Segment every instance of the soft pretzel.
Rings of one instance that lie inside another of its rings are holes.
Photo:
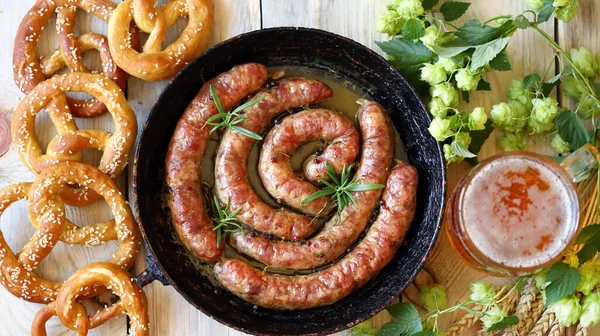
[[[0,281],[10,293],[27,301],[40,303],[53,301],[62,283],[50,281],[37,276],[32,271],[51,251],[65,231],[68,221],[65,216],[65,210],[61,198],[56,196],[59,190],[69,184],[77,184],[94,190],[105,198],[114,215],[114,228],[120,247],[109,262],[128,269],[133,263],[140,244],[140,233],[129,207],[115,182],[95,167],[75,162],[61,162],[44,170],[31,185],[24,183],[13,185],[0,190],[0,215],[11,204],[18,200],[28,198],[28,213],[30,219],[37,229],[34,235],[18,254],[14,253],[7,244],[0,231]],[[106,239],[102,234],[102,230],[106,227],[106,223],[94,224],[87,230],[96,232],[98,239]],[[91,296],[97,288],[85,292]]]
[[[111,54],[117,65],[133,76],[150,81],[168,79],[181,70],[185,65],[203,52],[206,48],[210,39],[213,21],[213,0],[171,0],[160,7],[155,6],[155,0],[126,0],[117,6],[109,21],[108,40]],[[162,43],[168,28],[173,25],[179,16],[190,16],[187,26],[182,32],[178,39],[162,50]],[[132,48],[129,42],[128,28],[132,20],[142,31],[150,34],[141,53]]]
[[[87,335],[88,331],[104,323],[108,320],[125,312],[130,318],[129,335],[136,336],[148,335],[149,327],[149,321],[146,296],[129,273],[119,267],[109,263],[102,262],[88,265],[75,272],[64,284],[58,293],[57,300],[41,309],[34,317],[31,331],[33,336],[46,336],[45,324],[53,316],[58,316],[62,324],[75,331],[80,335]],[[91,288],[98,286],[104,286],[120,297],[120,301],[90,317],[88,316],[85,307],[77,300],[82,298],[81,288]]]
[[[105,36],[97,34],[86,34],[76,38],[73,32],[75,23],[76,9],[80,8],[93,15],[107,22],[116,5],[108,0],[38,0],[23,19],[17,31],[13,53],[13,69],[15,81],[21,90],[26,93],[31,91],[34,87],[66,66],[72,71],[85,72],[90,72],[83,64],[81,54],[92,49],[98,50],[103,64],[103,74],[113,80],[122,88],[126,87],[127,74],[118,68],[112,61]],[[44,26],[50,19],[56,10],[58,19],[56,27],[60,48],[48,57],[38,60],[36,51],[38,39]],[[106,110],[105,105],[95,99],[83,101],[69,98],[68,102],[73,114],[78,117],[93,117],[103,114]],[[136,48],[137,44],[137,34],[133,34],[129,39]]]
[[[128,154],[135,142],[137,131],[137,124],[135,116],[121,90],[114,82],[102,75],[75,72],[64,75],[55,76],[39,84],[18,105],[13,116],[11,128],[12,139],[25,165],[35,173],[39,173],[45,168],[58,162],[69,161],[80,161],[82,150],[90,148],[104,151],[98,168],[113,178],[121,173],[127,163]],[[69,91],[84,92],[95,97],[107,106],[115,124],[114,134],[97,130],[79,130],[66,102],[65,92]],[[57,136],[50,142],[44,155],[34,133],[36,115],[43,107],[47,107],[48,112],[57,130]],[[66,186],[60,195],[66,203],[80,206],[88,204],[99,198],[97,194],[85,189]]]

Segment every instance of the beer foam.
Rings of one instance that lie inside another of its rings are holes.
[[[532,268],[546,263],[561,253],[570,241],[570,234],[573,230],[573,222],[578,219],[573,211],[579,211],[578,204],[571,197],[570,182],[545,165],[533,159],[521,156],[507,156],[495,160],[483,167],[473,178],[465,189],[460,209],[464,227],[469,239],[479,251],[496,263],[513,268]],[[538,184],[525,188],[527,174],[535,171]],[[514,195],[524,195],[520,198]]]

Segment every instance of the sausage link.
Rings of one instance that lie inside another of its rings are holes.
[[[218,112],[210,94],[209,86],[213,85],[225,110],[229,110],[243,98],[259,89],[266,82],[268,75],[266,67],[255,62],[236,66],[204,84],[195,98],[188,106],[178,123],[170,143],[166,158],[166,179],[169,190],[168,201],[171,210],[173,223],[178,234],[184,245],[199,259],[209,262],[217,261],[222,254],[224,243],[217,247],[216,234],[211,220],[207,213],[201,194],[199,175],[201,160],[206,150],[209,133],[213,126],[203,127],[208,119]]]
[[[299,146],[310,141],[320,140],[331,141],[330,145],[326,147],[321,156],[314,156],[308,159],[314,164],[313,169],[320,165],[325,166],[325,162],[330,162],[339,173],[344,166],[350,165],[357,155],[360,147],[358,133],[352,121],[340,113],[324,109],[313,109],[303,111],[285,118],[269,132],[262,147],[258,168],[261,179],[266,190],[279,201],[312,216],[323,214],[328,204],[329,197],[322,197],[314,200],[304,205],[300,202],[320,189],[312,184],[304,181],[295,174],[290,163],[290,158],[296,151]]]
[[[348,295],[377,275],[392,259],[401,244],[415,212],[418,177],[415,167],[401,163],[392,170],[382,198],[383,202],[378,216],[364,238],[354,249],[338,262],[326,269],[309,275],[295,276],[268,274],[261,271],[240,260],[222,260],[216,264],[215,271],[218,281],[225,287],[241,298],[254,304],[267,308],[291,310],[296,309],[306,309],[331,304]]]
[[[215,187],[216,193],[223,203],[230,202],[231,209],[241,208],[236,218],[246,225],[264,233],[271,234],[281,238],[295,240],[308,236],[315,231],[317,223],[307,216],[281,209],[274,209],[262,201],[249,183],[247,175],[247,156],[256,141],[232,130],[226,130],[221,140],[217,153],[215,165]],[[302,78],[288,78],[277,82],[275,87],[255,94],[253,98],[265,97],[262,101],[244,110],[243,114],[247,119],[238,125],[257,134],[262,133],[275,117],[290,109],[304,106],[330,98],[333,93],[329,87],[320,81]]]
[[[324,226],[323,230],[313,237],[303,243],[271,240],[264,236],[254,235],[250,232],[238,232],[231,235],[230,243],[240,252],[249,256],[271,267],[290,269],[310,269],[324,265],[333,261],[343,254],[357,239],[366,226],[373,209],[377,206],[382,190],[377,189],[353,193],[357,203],[348,205],[341,213],[333,216]],[[358,118],[363,140],[362,152],[359,166],[356,172],[355,176],[359,184],[385,184],[392,162],[394,150],[393,130],[386,112],[381,105],[374,102],[364,102],[358,112]]]

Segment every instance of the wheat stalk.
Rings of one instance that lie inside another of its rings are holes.
[[[576,330],[575,336],[588,336],[588,328],[586,327],[584,327],[580,324],[578,324]]]
[[[498,305],[501,309],[509,314],[514,310],[518,301],[519,297],[517,293],[517,291],[513,291],[501,302]],[[478,336],[491,336],[496,334],[498,332],[488,332],[486,327],[483,324],[481,328],[476,334]]]
[[[459,319],[452,324],[446,331],[447,336],[455,336],[460,335],[468,330],[479,320],[480,316],[470,313],[466,313]],[[478,305],[473,308],[473,310],[483,312],[488,309],[483,306]]]
[[[554,323],[556,319],[556,317],[554,313],[548,310],[545,310],[541,317],[536,323],[528,335],[531,336],[542,336],[546,334]]]
[[[519,335],[518,331],[521,330],[524,325],[525,321],[532,310],[532,306],[536,299],[539,291],[535,284],[533,279],[528,279],[524,287],[518,303],[517,308],[515,315],[519,318],[519,323],[515,326],[511,326],[504,332],[503,336],[515,336]]]
[[[557,320],[555,320],[551,327],[549,332],[547,336],[559,336],[564,334],[565,328],[559,324]]]

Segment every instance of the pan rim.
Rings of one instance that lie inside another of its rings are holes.
[[[153,105],[143,125],[140,140],[136,145],[133,162],[132,177],[133,200],[135,204],[135,213],[148,253],[147,258],[151,256],[154,264],[160,271],[163,278],[189,303],[208,317],[222,324],[239,331],[256,335],[273,335],[258,332],[249,328],[241,327],[223,319],[212,315],[203,307],[197,304],[177,283],[165,270],[147,236],[141,217],[138,192],[139,156],[143,145],[142,139],[150,121],[159,112]],[[275,27],[256,30],[240,34],[225,40],[209,48],[201,55],[190,62],[178,73],[171,79],[157,98],[157,102],[162,100],[167,93],[167,88],[184,76],[188,69],[206,54],[211,52],[238,39],[251,37],[256,35],[267,34],[274,32],[286,32],[297,31],[318,34],[341,40],[367,52],[377,61],[385,64],[387,71],[394,72],[400,80],[416,98],[417,103],[422,110],[428,111],[414,89],[399,72],[380,55],[373,50],[360,43],[342,35],[314,28],[286,26],[284,27]],[[440,157],[440,165],[431,168],[438,170],[442,176],[441,197],[439,201],[439,213],[433,224],[435,229],[430,240],[424,248],[426,252],[410,274],[412,280],[424,266],[425,262],[430,256],[440,233],[446,201],[447,183],[446,168],[443,158],[443,152],[440,144],[436,142],[436,157]],[[389,293],[387,300],[382,300],[384,304],[373,310],[361,315],[353,321],[343,326],[319,331],[309,335],[326,335],[349,328],[375,315],[388,306],[401,295],[408,285],[406,284]],[[431,122],[431,116],[427,112],[427,119]]]

